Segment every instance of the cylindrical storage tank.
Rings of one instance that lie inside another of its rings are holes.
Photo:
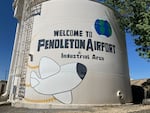
[[[24,91],[18,91],[22,88],[16,88],[19,89],[11,92],[17,92],[15,98],[13,98],[13,102],[20,103],[26,103],[26,107],[31,107],[31,105],[43,105],[48,107],[50,105],[84,105],[115,104],[122,103],[131,102],[132,98],[131,96],[130,81],[128,67],[126,48],[125,41],[125,34],[120,28],[117,22],[114,11],[108,7],[94,0],[49,0],[40,3],[40,7],[34,7],[38,9],[32,11],[39,11],[39,14],[32,14],[26,21],[30,18],[34,19],[33,20],[31,42],[29,52],[28,62],[26,66],[26,71],[25,82]],[[14,84],[17,85],[17,83],[21,84],[22,80],[14,77]],[[23,96],[19,96],[19,93],[23,93]],[[20,87],[19,85],[16,87]]]

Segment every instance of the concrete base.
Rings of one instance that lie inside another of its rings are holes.
[[[29,103],[15,102],[13,102],[12,105],[14,107],[22,107],[32,109],[83,109],[91,107],[95,107],[110,106],[119,106],[122,104],[104,104],[106,105],[102,104],[45,104],[39,103],[41,104],[35,103],[37,104]],[[131,103],[127,103],[126,105],[133,104]]]

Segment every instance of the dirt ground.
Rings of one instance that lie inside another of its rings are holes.
[[[35,109],[19,108],[12,107],[9,105],[0,105],[0,113],[150,113],[150,105],[123,105],[103,106],[87,107],[82,107],[78,109]]]

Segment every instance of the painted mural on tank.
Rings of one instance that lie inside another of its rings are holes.
[[[31,73],[31,87],[38,93],[45,95],[52,95],[59,101],[63,103],[68,104],[72,102],[72,90],[78,86],[82,81],[84,78],[86,74],[87,70],[86,66],[80,63],[73,63],[62,65],[61,66],[58,64],[53,60],[47,57],[42,57],[44,58],[41,58],[39,66],[39,73],[37,73],[33,71]]]

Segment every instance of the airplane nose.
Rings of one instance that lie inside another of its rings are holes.
[[[86,66],[80,63],[77,63],[77,72],[80,78],[83,80],[86,74],[87,70]]]

